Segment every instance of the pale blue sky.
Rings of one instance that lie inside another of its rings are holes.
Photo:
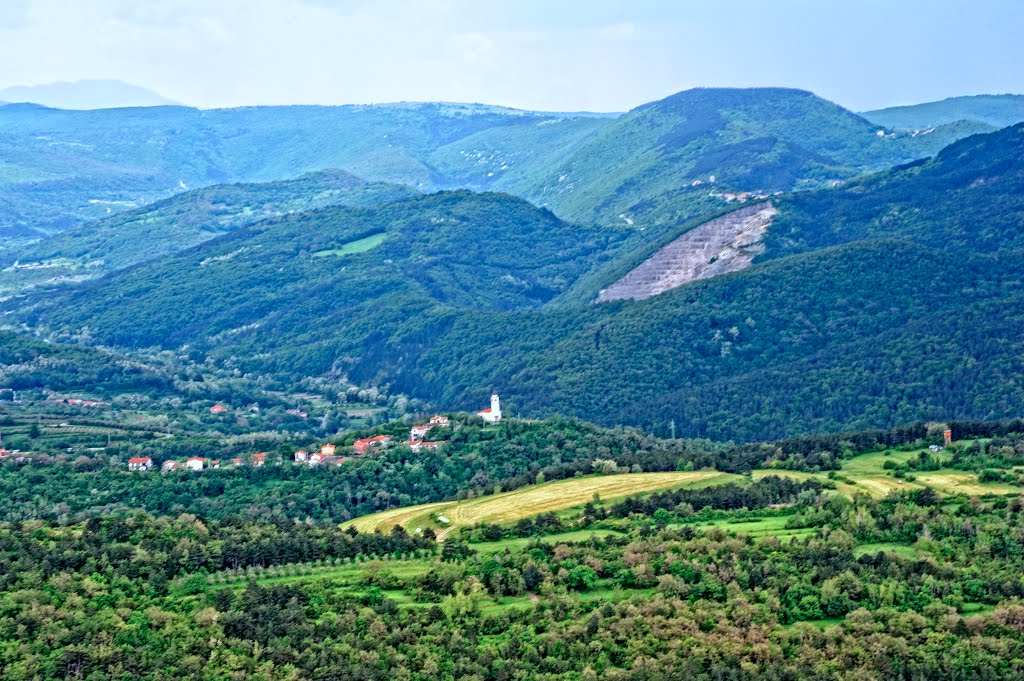
[[[297,103],[358,103],[409,100],[457,100],[550,110],[624,110],[693,86],[790,86],[808,89],[855,110],[932,100],[960,94],[1024,92],[1024,0],[722,0],[227,0],[0,0],[0,87],[92,78],[116,78],[149,88],[174,100],[203,107]]]

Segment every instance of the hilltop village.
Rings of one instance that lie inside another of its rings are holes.
[[[428,449],[437,449],[445,444],[445,440],[427,440],[428,436],[432,430],[451,427],[452,422],[449,416],[437,414],[424,423],[412,425],[404,441],[393,435],[383,434],[357,439],[348,447],[343,448],[333,443],[324,443],[315,451],[301,449],[294,452],[291,459],[294,465],[320,466],[341,464],[353,457],[366,455],[374,451],[402,443],[416,453]],[[278,465],[284,464],[284,456],[279,454],[273,456],[267,452],[256,452],[249,455],[223,460],[194,456],[183,461],[167,460],[160,463],[160,470],[164,472],[183,470],[199,472],[208,469],[245,466],[262,467],[270,461]],[[490,407],[474,413],[487,424],[496,424],[503,420],[499,395],[495,390],[490,397]],[[157,462],[148,456],[131,457],[126,464],[129,471],[147,471],[157,467]]]

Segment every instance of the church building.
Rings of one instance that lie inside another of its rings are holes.
[[[500,422],[502,414],[501,415],[500,401],[496,389],[492,394],[490,404],[491,402],[491,407],[477,412],[477,415],[481,416],[485,421],[485,422],[495,424]]]

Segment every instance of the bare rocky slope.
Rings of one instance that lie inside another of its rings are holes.
[[[702,224],[677,238],[659,250],[623,277],[599,293],[597,302],[626,299],[639,300],[651,297],[689,282],[740,270],[749,266],[754,258],[764,250],[763,238],[778,210],[769,202],[761,202],[744,207]]]

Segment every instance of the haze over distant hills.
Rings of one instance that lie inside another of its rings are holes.
[[[55,108],[83,110],[130,107],[145,107],[178,104],[151,90],[119,80],[107,79],[89,79],[68,82],[64,81],[40,85],[22,86],[13,86],[0,90],[0,102],[15,103],[33,103]]]
[[[928,155],[977,128],[951,126],[924,136],[893,131],[879,138],[876,124],[806,91],[771,88],[739,89],[707,88],[682,92],[616,117],[523,111],[476,104],[424,103],[328,107],[258,107],[202,111],[185,107],[158,107],[80,111],[48,109],[26,104],[0,106],[0,213],[0,247],[37,238],[124,210],[135,208],[189,189],[222,183],[280,180],[328,168],[340,168],[365,180],[399,183],[421,190],[464,188],[506,191],[553,210],[564,219],[640,228],[670,229],[723,205],[725,195],[812,188]]]
[[[989,126],[989,130],[1004,127],[1024,121],[1024,95],[1011,94],[954,97],[939,101],[906,106],[893,107],[864,112],[863,116],[872,122],[892,128],[911,129],[924,129],[964,121]]]

